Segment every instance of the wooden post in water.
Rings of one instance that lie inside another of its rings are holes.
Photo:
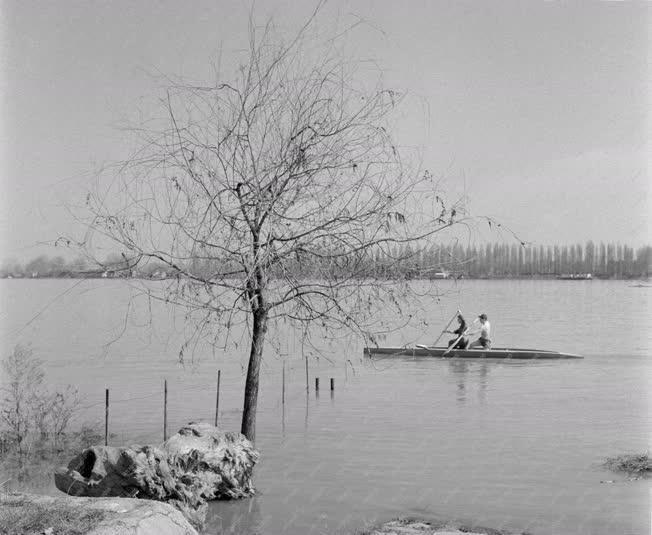
[[[220,389],[221,373],[221,368],[218,372],[217,382],[216,397],[215,421],[215,427],[218,427],[219,404]]]
[[[108,446],[108,431],[109,409],[109,388],[105,389],[105,446]]]
[[[306,376],[306,389],[307,395],[309,392],[309,378],[308,363],[308,359],[306,354],[305,358]]]
[[[334,378],[330,378],[330,390],[333,391],[334,391],[335,387],[334,389]]]
[[[165,379],[164,382],[164,420],[163,433],[164,443],[167,439],[167,379]]]
[[[319,391],[319,377],[316,377],[315,380],[315,390],[318,391]]]
[[[286,366],[285,367],[285,362],[283,359],[282,378],[282,403],[284,406],[285,402],[285,394],[286,384],[285,380],[286,380],[285,374],[285,370]]]

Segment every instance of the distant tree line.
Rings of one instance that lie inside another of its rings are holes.
[[[467,245],[457,244],[436,246],[429,249],[412,250],[408,247],[398,248],[389,255],[379,253],[375,263],[377,276],[384,278],[405,276],[412,278],[552,278],[559,276],[589,274],[595,278],[614,278],[618,279],[649,278],[652,273],[652,246],[645,246],[637,249],[623,244],[603,243],[597,244],[589,240],[586,244],[540,246],[518,243],[489,243],[482,245]]]
[[[361,264],[370,261],[369,256],[357,258],[353,255],[339,256],[325,251],[323,263],[313,255],[304,257],[300,253],[287,265],[294,276],[305,278],[355,278],[357,273],[372,274],[381,279],[456,278],[553,278],[557,276],[577,274],[590,274],[595,278],[614,278],[618,279],[649,278],[652,274],[652,245],[635,249],[627,245],[589,241],[585,244],[537,246],[517,243],[492,243],[464,246],[458,243],[418,249],[414,244],[380,249],[372,257],[373,266]],[[110,253],[102,263],[91,263],[83,258],[67,261],[61,256],[40,255],[24,265],[14,260],[5,261],[0,268],[0,278],[128,278],[167,278],[177,276],[174,270],[154,259],[134,267],[135,263],[125,255]],[[182,263],[185,270],[209,278],[211,272],[226,268],[224,260],[194,258]],[[278,273],[279,278],[288,273]]]
[[[121,277],[162,278],[168,274],[162,264],[155,262],[151,262],[135,271],[125,255],[114,253],[110,253],[103,262],[90,261],[82,257],[67,261],[63,256],[56,256],[40,255],[23,265],[19,261],[11,259],[3,262],[0,268],[0,278],[104,278]]]
[[[589,274],[596,278],[648,278],[652,273],[652,245],[635,249],[627,245],[601,243],[597,245],[589,240],[586,244],[539,246],[517,243],[490,243],[480,246],[472,245],[464,246],[459,243],[420,248],[416,243],[376,249],[375,254],[357,257],[353,255],[337,255],[335,250],[324,251],[323,259],[298,252],[292,260],[287,262],[286,267],[294,276],[305,278],[356,278],[357,274],[372,275],[380,279],[459,278],[552,278],[565,275]],[[191,261],[189,271],[208,278],[213,270],[228,268],[222,260],[197,258]],[[286,273],[274,273],[280,278]]]
[[[483,247],[467,247],[464,251],[462,258],[466,266],[461,268],[461,272],[471,277],[517,278],[522,277],[547,277],[568,274],[590,274],[594,277],[603,278],[648,278],[652,272],[652,246],[646,246],[635,249],[627,245],[602,242],[598,244],[588,240],[585,244],[540,246],[530,245],[495,243],[487,244]],[[450,251],[451,257],[457,257],[460,251]]]

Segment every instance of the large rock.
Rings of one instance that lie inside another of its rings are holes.
[[[225,432],[206,424],[189,424],[172,437],[160,448],[149,446],[113,447],[96,446],[86,449],[70,461],[66,468],[59,468],[55,473],[55,483],[58,489],[70,495],[98,497],[108,496],[138,498],[169,502],[176,506],[196,525],[201,525],[204,516],[206,500],[240,498],[252,495],[254,491],[252,480],[253,468],[259,457],[258,453],[243,435]]]
[[[172,475],[172,470],[167,461],[167,452],[153,447],[134,445],[130,447],[115,447],[95,446],[86,449],[72,459],[66,468],[59,468],[55,473],[55,483],[58,489],[68,494],[78,496],[104,497],[108,496],[156,499],[161,500],[166,496],[176,491],[177,484]]]
[[[200,473],[204,483],[204,498],[208,500],[241,498],[253,495],[255,491],[252,480],[253,469],[259,458],[259,454],[250,442],[241,433],[223,432],[211,425],[203,423],[190,423],[164,443],[163,448],[168,452],[171,463],[183,466],[194,473]]]
[[[125,498],[78,498],[41,496],[25,494],[0,495],[0,533],[20,533],[25,535],[49,533],[56,535],[64,533],[84,533],[88,535],[197,535],[197,532],[177,509],[166,503]]]
[[[134,446],[128,447],[111,447],[97,446],[86,449],[72,459],[66,468],[58,468],[55,473],[55,484],[59,490],[74,496],[101,497],[122,497],[146,499],[168,502],[175,506],[196,526],[202,526],[205,515],[204,480],[198,475],[189,473],[181,467],[168,463],[168,455],[166,451],[149,446]]]

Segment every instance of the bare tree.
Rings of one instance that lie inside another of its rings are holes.
[[[374,278],[377,263],[413,262],[425,247],[431,247],[435,234],[461,221],[461,206],[446,204],[438,190],[438,182],[428,172],[411,169],[401,160],[401,151],[390,134],[390,116],[401,100],[400,94],[371,81],[363,63],[342,59],[332,39],[317,54],[305,47],[306,28],[288,44],[281,44],[269,25],[262,29],[251,28],[247,56],[234,78],[204,86],[172,82],[160,101],[162,114],[135,129],[141,141],[138,151],[114,172],[110,188],[89,192],[86,204],[91,213],[90,229],[117,243],[129,267],[154,261],[165,266],[170,278],[159,294],[150,286],[147,291],[169,303],[185,307],[196,334],[224,335],[239,321],[247,323],[251,334],[241,430],[254,441],[261,357],[270,321],[281,318],[303,329],[350,329],[373,341],[374,322],[401,312],[412,287],[405,281]]]

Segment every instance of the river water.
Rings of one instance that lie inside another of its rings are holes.
[[[397,332],[386,344],[431,343],[458,307],[471,318],[483,311],[490,317],[494,346],[534,347],[582,354],[585,359],[568,361],[519,361],[406,358],[363,359],[361,341],[347,340],[323,346],[320,354],[312,351],[289,332],[275,332],[262,369],[256,444],[262,455],[256,471],[257,497],[245,501],[211,504],[206,533],[255,534],[343,534],[399,516],[441,519],[535,534],[650,534],[650,480],[630,480],[601,466],[607,456],[648,451],[651,443],[652,291],[624,281],[442,281],[443,298],[422,304],[431,322],[420,332]],[[238,431],[247,351],[245,341],[222,352],[197,345],[180,365],[177,355],[184,334],[182,317],[166,309],[135,304],[125,281],[1,280],[0,341],[4,355],[17,343],[29,343],[44,363],[50,388],[76,385],[83,397],[83,408],[75,424],[90,422],[103,429],[105,387],[110,389],[111,443],[160,442],[163,437],[163,379],[168,380],[169,428],[173,430],[187,421],[214,420],[217,369],[221,369],[220,426]],[[56,494],[53,483],[14,483],[13,489]],[[286,370],[286,404],[281,404],[283,364]],[[308,356],[310,391],[307,396],[304,354]],[[321,391],[314,391],[314,378],[320,377]],[[334,378],[335,391],[329,392],[329,379]]]

